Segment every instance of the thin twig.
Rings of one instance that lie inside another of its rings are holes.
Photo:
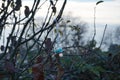
[[[99,48],[101,48],[104,38],[107,27],[107,25],[106,23],[104,30],[103,35]]]

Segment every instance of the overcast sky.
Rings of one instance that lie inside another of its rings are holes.
[[[67,0],[67,2],[63,15],[68,15],[72,17],[81,18],[79,19],[88,23],[89,29],[91,31],[89,35],[93,35],[94,27],[93,28],[94,16],[94,6],[95,8],[96,5],[96,23],[97,30],[96,39],[102,40],[101,39],[104,29],[104,27],[107,23],[108,27],[107,25],[107,31],[110,31],[109,28],[110,30],[111,28],[111,33],[115,33],[113,31],[114,28],[115,30],[115,27],[119,25],[120,27],[120,0],[103,0],[104,2],[99,4],[98,6],[97,4],[97,7],[96,4],[96,2],[100,1],[98,0]],[[46,6],[41,7],[41,9],[40,13],[37,13],[38,16],[45,15],[47,8],[45,11],[45,7],[48,5],[44,5]],[[58,4],[56,5],[59,6],[61,6],[64,0],[59,0]],[[28,2],[24,4],[28,5],[31,3],[28,4]],[[57,7],[57,11],[59,11],[58,7]]]
[[[97,32],[97,36],[95,37],[100,37],[102,35],[104,28],[105,24],[109,25],[108,26],[107,29],[109,32],[109,29],[113,29],[117,26],[119,25],[120,27],[120,0],[103,0],[104,2],[96,6],[96,18]],[[66,11],[65,9],[64,13],[70,13],[70,15],[75,17],[80,18],[84,21],[88,23],[90,27],[91,31],[93,31],[94,12],[94,8],[97,1],[100,1],[98,0],[68,0],[68,2],[66,6]]]
[[[98,24],[108,24],[119,25],[120,23],[120,0],[103,0],[104,2],[96,6],[96,19],[97,17],[96,22]],[[94,9],[96,2],[100,0],[67,0],[67,4],[64,12],[64,15],[68,15],[69,14],[74,17],[80,18],[88,23],[91,23],[89,24],[93,23]],[[46,5],[42,7],[41,6],[40,14],[42,15],[39,15],[39,13],[36,14],[39,16],[45,15],[45,14],[47,10],[47,9],[44,8],[47,6],[47,2]],[[29,4],[33,4],[30,2],[33,2],[33,0],[22,0],[24,1],[23,4],[23,5],[27,5],[30,7],[32,6]],[[59,2],[63,2],[65,0],[59,0],[58,4],[59,3],[59,4],[56,5],[61,6],[61,3]],[[46,0],[42,0],[44,1]],[[42,4],[42,1],[41,2]]]
[[[120,24],[120,3],[118,1],[120,0],[104,0],[104,2],[96,6],[97,7],[96,10],[97,11],[96,14],[97,20],[96,18],[97,23],[101,23],[102,25],[102,23],[111,24]],[[72,13],[74,16],[79,17],[80,17],[84,20],[90,23],[91,23],[91,22],[93,18],[94,13],[94,9],[95,5],[98,0],[70,0],[67,5],[66,8],[67,11]]]
[[[108,24],[119,25],[120,23],[120,0],[103,0],[104,2],[96,6],[96,23],[99,24]],[[86,22],[91,24],[92,22],[93,24],[94,9],[96,2],[100,0],[67,0],[67,4],[64,12],[64,15],[68,15],[69,14],[74,17],[80,18]],[[39,13],[37,13],[37,16],[44,16],[47,10],[46,6],[48,6],[46,2],[46,5],[42,7],[41,8]],[[27,6],[31,7],[32,4],[34,0],[23,0],[23,5],[21,9],[22,10],[24,11],[24,5],[28,5]],[[61,6],[61,3],[59,3],[65,1],[63,0],[59,0],[58,4],[57,5],[57,6]],[[44,1],[46,0],[41,0],[41,4]],[[59,10],[60,9],[56,10],[59,11]],[[49,0],[48,1],[49,3]]]

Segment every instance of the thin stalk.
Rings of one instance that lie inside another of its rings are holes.
[[[104,30],[103,35],[99,48],[101,48],[104,38],[107,27],[107,25],[106,23]]]
[[[96,34],[96,5],[94,8],[94,33],[92,41],[94,41]]]

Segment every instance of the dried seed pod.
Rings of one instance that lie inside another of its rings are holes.
[[[1,45],[1,51],[4,51],[4,47],[5,49],[4,45]]]
[[[50,0],[50,4],[53,5],[54,5],[52,0]]]
[[[2,0],[4,2],[7,0]]]
[[[50,52],[51,51],[53,47],[52,43],[51,38],[47,38],[45,41],[45,44],[46,52]]]
[[[54,6],[52,6],[52,10],[55,16],[56,12],[56,7]]]
[[[2,4],[2,8],[5,8],[5,4],[3,2]]]
[[[15,10],[17,11],[21,9],[19,8],[23,5],[22,4],[21,0],[16,0],[15,5],[16,3]]]
[[[25,10],[24,11],[25,17],[28,17],[30,13],[30,10],[28,6],[25,6]]]

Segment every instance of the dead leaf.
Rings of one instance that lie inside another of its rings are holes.
[[[51,51],[53,47],[52,43],[51,38],[47,38],[45,41],[45,47],[47,52],[50,52]]]
[[[56,12],[56,7],[54,6],[52,6],[52,10],[55,16]]]
[[[17,70],[12,62],[11,62],[7,60],[5,62],[5,68],[8,72],[13,73],[17,72]]]
[[[32,70],[33,76],[33,80],[44,80],[44,68],[43,64],[39,63],[34,65],[33,64]]]
[[[101,4],[99,3],[105,2],[101,0],[97,2],[96,5]]]
[[[32,68],[33,80],[44,80],[44,65],[42,64],[43,58],[42,56],[38,56],[36,60],[38,60],[35,62],[37,63],[33,65]]]

